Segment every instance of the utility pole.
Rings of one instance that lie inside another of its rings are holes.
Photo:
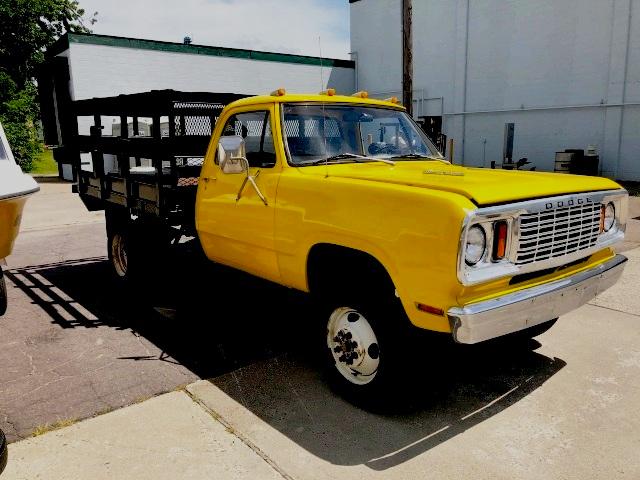
[[[402,101],[409,115],[413,115],[413,57],[412,53],[413,49],[412,34],[412,0],[402,0],[402,32],[403,66],[402,83]]]

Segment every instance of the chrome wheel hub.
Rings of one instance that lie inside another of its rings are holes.
[[[340,374],[350,382],[357,385],[365,385],[372,381],[377,373],[380,361],[380,351],[376,335],[367,319],[357,311],[346,307],[342,307],[335,310],[330,316],[327,328],[327,345],[333,357],[336,367]]]

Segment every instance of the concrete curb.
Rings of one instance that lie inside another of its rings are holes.
[[[120,479],[155,480],[195,479],[281,480],[281,476],[259,456],[217,422],[184,392],[180,391],[165,394],[46,434],[14,443],[9,446],[11,458],[1,480],[24,480],[38,478],[91,479],[95,480]]]

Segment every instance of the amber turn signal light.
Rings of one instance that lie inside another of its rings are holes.
[[[506,253],[507,235],[508,226],[506,221],[497,221],[494,225],[493,256],[494,260],[499,260],[504,258]]]

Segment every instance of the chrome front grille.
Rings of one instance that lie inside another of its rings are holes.
[[[520,216],[520,223],[519,242],[515,264],[522,265],[558,257],[559,257],[592,247],[596,244],[600,228],[601,205],[597,203],[587,203],[587,204],[556,208],[534,213],[527,213]]]

